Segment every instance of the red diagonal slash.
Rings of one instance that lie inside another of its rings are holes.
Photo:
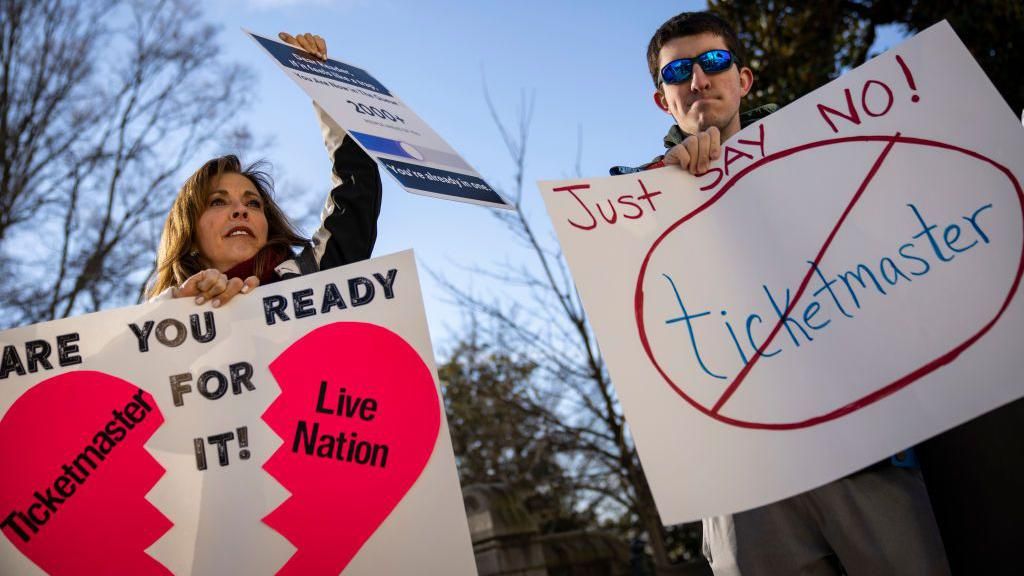
[[[790,304],[765,341],[750,360],[723,393],[711,410],[712,414],[717,414],[729,399],[733,395],[779,332],[784,323],[801,298],[811,279],[814,268],[818,265],[830,246],[835,236],[881,166],[900,136],[899,131],[888,142],[861,183],[857,191],[847,206],[814,259],[814,264],[805,275]]]

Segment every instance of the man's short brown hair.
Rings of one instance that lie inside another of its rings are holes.
[[[738,66],[746,60],[746,54],[744,49],[731,25],[721,17],[709,12],[685,12],[677,15],[668,20],[655,32],[648,46],[647,57],[650,72],[656,88],[660,89],[661,83],[660,79],[659,58],[660,51],[663,46],[674,39],[708,32],[718,36],[724,40],[726,47],[732,54]]]

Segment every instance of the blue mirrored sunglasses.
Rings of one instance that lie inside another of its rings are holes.
[[[672,61],[661,69],[661,77],[663,82],[667,84],[678,84],[688,81],[692,75],[694,62],[698,63],[704,73],[711,74],[721,72],[730,68],[734,61],[733,55],[727,50],[721,49],[714,49],[700,54],[694,58],[685,58]]]

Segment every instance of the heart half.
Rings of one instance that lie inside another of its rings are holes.
[[[289,347],[269,366],[282,391],[262,417],[285,442],[263,466],[292,496],[263,519],[265,523],[288,539],[298,549],[278,574],[339,574],[390,514],[421,475],[433,451],[439,434],[441,406],[432,373],[417,352],[398,335],[378,325],[354,322],[340,322],[317,328]]]
[[[3,532],[13,545],[47,573],[57,575],[118,574],[170,574],[169,570],[144,551],[173,525],[144,497],[165,471],[143,447],[164,420],[152,396],[128,382],[97,371],[75,371],[44,380],[20,396],[0,421],[0,500],[0,512],[6,519]]]

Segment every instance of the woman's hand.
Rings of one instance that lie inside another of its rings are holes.
[[[298,48],[323,61],[327,61],[327,50],[325,41],[321,36],[308,33],[300,34],[294,37],[289,34],[284,32],[279,32],[279,38],[283,41]]]
[[[244,282],[238,278],[229,278],[223,273],[216,269],[211,268],[202,271],[192,276],[179,287],[175,287],[172,291],[172,298],[195,297],[195,304],[200,305],[208,301],[212,301],[212,307],[217,308],[231,300],[234,296],[240,293],[245,294],[259,286],[259,279],[255,276],[248,277]]]

